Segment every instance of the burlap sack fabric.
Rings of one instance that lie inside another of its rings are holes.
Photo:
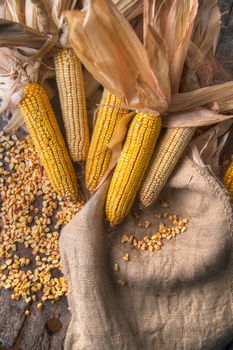
[[[191,219],[188,230],[165,244],[160,251],[153,253],[134,249],[120,242],[123,233],[133,233],[137,238],[145,235],[145,230],[136,226],[136,218],[131,216],[113,232],[109,233],[103,218],[104,190],[97,192],[81,211],[63,230],[60,241],[63,270],[69,282],[69,300],[72,316],[66,339],[65,348],[69,350],[84,349],[102,350],[171,349],[215,349],[223,349],[233,338],[232,286],[233,278],[233,255],[232,246],[233,212],[228,195],[220,183],[212,176],[208,170],[200,168],[187,156],[180,163],[161,196],[170,203],[169,211]],[[152,220],[153,226],[146,230],[146,234],[151,235],[156,229],[157,219],[154,213],[162,208],[158,204],[144,212],[140,220],[147,219]],[[130,262],[125,261],[121,258],[126,251],[130,254]],[[118,261],[120,268],[119,272],[113,272],[113,263]],[[123,287],[116,283],[117,278],[128,282]]]

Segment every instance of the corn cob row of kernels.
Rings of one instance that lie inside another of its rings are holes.
[[[101,104],[99,108],[95,125],[90,145],[86,166],[86,172],[85,176],[87,188],[91,191],[94,191],[97,186],[108,168],[112,155],[112,151],[108,147],[109,142],[111,139],[118,121],[128,113],[127,109],[119,108],[123,102],[113,94],[105,90],[101,100]]]
[[[32,83],[25,86],[24,91],[24,96],[20,103],[20,109],[23,117],[36,149],[50,181],[55,190],[59,195],[68,199],[77,200],[78,188],[75,172],[66,147],[56,119],[47,95],[44,89],[38,84]]]
[[[231,196],[233,200],[233,162],[231,162],[231,163],[228,167],[224,175],[223,180],[224,185],[229,191],[231,195]]]
[[[80,61],[71,48],[64,48],[57,51],[55,58],[55,66],[56,76],[64,124],[65,128],[68,147],[70,155],[73,161],[77,161],[86,160],[89,147],[89,133],[87,113],[82,70],[82,66]]]
[[[112,177],[106,200],[106,216],[110,223],[114,225],[119,224],[128,214],[132,206],[138,190],[154,150],[155,145],[161,128],[161,120],[160,116],[149,115],[142,112],[136,115],[131,123],[123,149]]]
[[[158,144],[156,148],[155,153],[153,157],[145,178],[139,195],[142,205],[146,207],[154,203],[166,183],[174,168],[192,137],[195,131],[195,128],[173,128],[167,129]]]

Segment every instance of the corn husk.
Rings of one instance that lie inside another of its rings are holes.
[[[113,2],[118,9],[129,21],[140,15],[143,11],[143,0],[113,0]]]
[[[41,34],[29,27],[23,24],[6,20],[4,19],[0,19],[0,46],[21,46],[31,48],[41,48],[45,43],[47,39],[46,36]]]
[[[16,49],[5,48],[1,47],[0,50],[1,61],[0,59],[0,100],[1,98],[0,114],[7,120],[9,120],[5,128],[6,132],[15,132],[19,127],[23,125],[23,119],[20,113],[18,106],[23,94],[24,85],[30,82],[40,82],[46,89],[49,85],[43,81],[50,74],[46,74],[47,68],[40,69],[41,64],[41,60],[32,61],[28,56]],[[53,92],[49,86],[48,90],[51,98]],[[32,51],[36,51],[31,49]]]
[[[219,32],[219,10],[216,10],[216,1],[210,0],[203,2],[199,15],[203,12],[202,17],[196,18],[198,2],[192,0],[180,2],[175,0],[165,1],[145,1],[144,22],[144,38],[145,46],[142,45],[130,26],[112,3],[105,0],[97,0],[93,2],[86,0],[84,11],[75,11],[65,12],[69,27],[71,44],[77,54],[86,67],[103,86],[122,99],[129,108],[158,112],[168,112],[192,111],[223,99],[233,99],[230,90],[233,83],[221,84],[215,86],[196,90],[186,93],[176,93],[183,67],[185,57],[191,42],[192,32],[194,42],[201,43],[200,57],[202,57],[211,50],[214,52]],[[208,5],[210,9],[209,20],[206,20]],[[196,124],[200,126],[200,118]],[[103,56],[108,58],[103,60]]]
[[[149,108],[156,106],[159,111],[165,109],[167,105],[165,95],[158,85],[158,80],[151,68],[149,62],[145,49],[128,22],[112,3],[105,0],[97,0],[94,2],[87,1],[84,12],[77,11],[65,12],[69,27],[71,45],[85,66],[102,85],[120,98],[126,103],[136,108],[144,107]],[[104,42],[100,45],[100,39]],[[104,60],[103,57],[109,58]]]
[[[199,166],[203,168],[207,167],[212,173],[212,174],[218,178],[220,177],[220,154],[226,142],[233,124],[233,120],[229,120],[221,123],[203,133],[197,137],[193,139],[190,145],[192,157],[195,163]]]
[[[189,111],[174,113],[170,113],[169,115],[163,116],[163,126],[168,128],[179,127],[189,127],[208,126],[222,122],[233,118],[233,115],[229,115],[217,114],[220,112],[216,112],[212,110],[205,108],[200,108],[198,109]]]

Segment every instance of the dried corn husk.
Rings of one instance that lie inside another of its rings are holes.
[[[23,24],[6,20],[4,19],[0,19],[0,46],[22,46],[32,48],[40,48],[46,43],[47,37],[43,35],[29,27]]]
[[[166,127],[170,128],[177,127],[189,127],[208,126],[210,125],[219,123],[233,118],[233,115],[227,115],[219,114],[212,110],[205,108],[199,108],[199,109],[188,111],[173,113],[168,114],[170,115],[163,116],[163,126]]]
[[[203,133],[192,141],[190,146],[192,153],[192,157],[195,162],[202,168],[207,167],[209,168],[213,175],[219,178],[220,176],[220,154],[226,142],[233,124],[233,120],[229,120],[219,124]]]
[[[25,56],[16,49],[5,48],[1,47],[0,50],[0,54],[1,58],[0,63],[0,99],[1,97],[0,115],[3,114],[3,116],[8,117],[12,113],[12,117],[10,120],[10,124],[6,127],[8,132],[14,132],[19,127],[23,125],[23,120],[18,109],[18,105],[21,99],[24,85],[28,82],[35,82],[44,80],[39,73],[40,61],[34,61],[36,62],[29,61],[27,56]]]
[[[143,0],[113,0],[113,2],[121,13],[126,17],[129,21],[140,15],[143,11]]]
[[[150,108],[156,106],[158,111],[166,109],[167,104],[165,95],[158,85],[158,80],[155,73],[151,69],[146,51],[127,21],[111,2],[104,0],[97,0],[94,2],[87,1],[85,11],[82,12],[78,11],[65,12],[69,27],[71,44],[76,53],[87,68],[102,85],[130,105],[137,108],[145,107]],[[102,57],[108,57],[108,60],[103,61]],[[100,37],[104,43],[100,45]],[[98,45],[92,45],[95,41]],[[83,28],[85,22],[85,32]],[[76,40],[78,36],[79,40]]]
[[[113,4],[105,0],[97,0],[93,2],[86,0],[84,11],[71,11],[65,12],[69,27],[71,44],[79,57],[86,67],[103,86],[121,98],[132,108],[146,110],[151,109],[156,112],[166,111],[175,112],[195,110],[208,104],[225,98],[232,99],[231,88],[233,83],[228,83],[180,94],[176,93],[179,83],[185,57],[191,41],[192,30],[194,27],[194,40],[202,44],[201,57],[210,50],[214,51],[219,31],[219,13],[216,9],[216,1],[210,0],[203,4],[199,14],[203,11],[202,17],[195,20],[198,2],[194,0],[145,1],[144,20],[145,24],[144,35],[145,46],[143,47],[129,25]],[[212,13],[207,21],[206,16],[208,5]],[[212,31],[210,35],[206,36],[208,31]],[[101,57],[109,57],[103,61]],[[173,94],[170,102],[170,93]],[[199,119],[197,125],[201,125]]]

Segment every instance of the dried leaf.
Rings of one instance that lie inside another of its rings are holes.
[[[143,0],[113,0],[113,2],[121,13],[126,17],[129,21],[140,15],[143,11]]]
[[[30,28],[22,24],[14,22],[9,21],[4,19],[0,19],[0,46],[23,46],[31,48],[39,48],[43,46],[47,39],[45,36]]]
[[[114,149],[120,144],[121,146],[127,134],[128,126],[129,124],[135,115],[136,114],[135,112],[131,112],[121,118],[118,122],[115,129],[112,137],[108,145],[108,148],[114,152]]]
[[[59,24],[60,17],[61,17],[63,12],[67,10],[73,10],[77,2],[77,0],[57,0],[55,1],[53,0],[51,1],[52,5],[52,10],[53,18],[55,22],[55,23]]]
[[[122,148],[121,144],[119,144],[114,148],[114,152],[112,152],[112,156],[107,170],[106,171],[97,187],[96,186],[95,191],[96,191],[103,186],[102,185],[106,182],[107,178],[111,175],[112,171],[115,167],[119,159],[121,152]]]
[[[29,62],[27,57],[26,57],[16,49],[0,48],[1,61],[0,62],[0,88],[1,108],[1,113],[7,110],[13,112],[18,105],[21,97],[23,88],[26,83],[38,80],[38,76],[40,64],[40,62],[36,61],[32,63]]]
[[[218,103],[219,105],[219,109],[222,111],[220,112],[232,111],[233,109],[233,99],[228,99],[224,100],[220,100]]]
[[[24,120],[20,112],[20,109],[16,109],[11,118],[8,122],[6,126],[4,127],[4,131],[7,133],[13,134],[14,133],[21,127],[24,125]]]
[[[34,30],[39,31],[38,18],[36,12],[36,8],[35,4],[32,3],[31,0],[26,0],[25,3],[25,24],[29,27],[33,28]]]
[[[169,66],[170,81],[172,94],[178,92],[181,75],[183,68],[183,66],[190,41],[195,17],[197,13],[198,5],[198,0],[166,0],[168,1],[160,0],[145,0],[145,7],[144,40],[149,53],[150,61],[153,61],[153,56],[156,46],[159,51],[162,46],[163,52],[167,52],[168,56],[163,54],[164,58],[163,60],[162,57],[158,63],[162,64],[163,69],[167,75],[167,66]],[[151,36],[153,35],[155,43],[157,40],[157,45],[152,45],[152,49],[150,49],[151,45]],[[156,60],[154,60],[154,69],[157,69],[156,64]],[[165,75],[162,80],[164,86],[164,81],[167,79]],[[165,46],[167,50],[164,49]]]
[[[56,31],[56,26],[52,18],[51,12],[50,1],[38,0],[31,0],[34,5],[35,3],[38,20],[38,23],[39,31],[43,33],[54,32]]]
[[[175,112],[193,109],[197,107],[203,106],[212,102],[217,102],[223,99],[233,99],[233,82],[228,82],[222,84],[206,87],[189,92],[181,93],[176,94],[172,96],[171,104],[168,109],[169,112]]]
[[[5,14],[4,18],[12,21],[17,22],[24,24],[25,24],[25,0],[19,0],[21,1],[15,0],[5,0]]]
[[[214,124],[221,122],[225,120],[232,119],[233,115],[220,115],[213,111],[208,109],[203,108],[201,109],[194,110],[184,111],[186,112],[170,113],[169,115],[163,116],[162,120],[164,128],[165,127],[171,128],[178,127],[191,127],[206,126]]]
[[[221,14],[218,5],[217,0],[202,0],[199,7],[198,14],[196,18],[193,34],[192,40],[202,53],[205,57],[209,52],[214,56],[219,37],[221,25]]]
[[[77,55],[86,67],[103,86],[123,100],[125,104],[139,108],[144,106],[160,111],[166,109],[166,100],[164,95],[159,87],[157,78],[153,73],[150,66],[145,49],[124,17],[117,10],[112,3],[105,0],[97,0],[94,2],[86,1],[86,11],[82,12],[77,11],[65,12],[69,27],[70,37],[71,44]]]
[[[220,30],[220,11],[216,0],[204,0],[206,1],[201,1],[195,21],[192,39],[193,41],[190,43],[185,63],[186,63],[181,82],[180,91],[190,91],[201,87],[213,85],[214,81],[214,76],[216,69],[216,62],[213,57],[218,39]]]
[[[219,159],[220,153],[224,146],[226,141],[229,134],[228,132],[233,124],[233,120],[230,120],[223,122],[208,130],[192,140],[190,144],[192,157],[195,162],[201,167],[208,167],[212,172],[215,176],[219,176],[219,167],[220,169]]]

